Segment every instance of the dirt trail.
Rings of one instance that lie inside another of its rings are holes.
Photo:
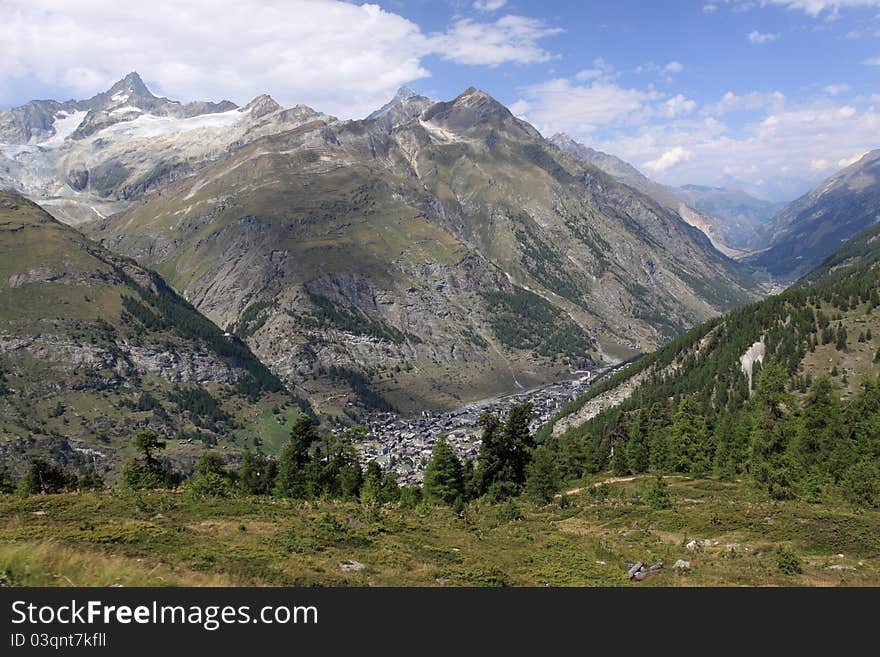
[[[557,498],[562,496],[562,494],[571,495],[577,494],[586,488],[596,488],[604,484],[610,484],[631,481],[636,479],[639,477],[634,475],[635,476],[619,477],[614,477],[593,483],[589,486],[572,489],[556,495]]]

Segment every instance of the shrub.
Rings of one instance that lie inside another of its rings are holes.
[[[778,546],[775,552],[775,559],[778,570],[785,575],[795,575],[803,573],[803,568],[800,560],[794,552],[782,546]]]
[[[187,486],[187,490],[190,495],[197,498],[206,497],[230,497],[234,491],[228,478],[215,472],[208,472],[191,479]]]
[[[649,505],[654,509],[659,510],[672,509],[672,499],[666,482],[660,474],[657,474],[653,482],[649,488],[646,495]]]

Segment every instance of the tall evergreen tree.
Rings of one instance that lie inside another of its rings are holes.
[[[314,420],[308,414],[301,414],[294,422],[289,440],[278,457],[278,473],[276,479],[276,493],[281,496],[302,499],[308,498],[312,492],[310,482],[310,460],[309,451],[311,447],[318,439],[317,426]]]
[[[464,496],[464,485],[462,473],[462,464],[447,441],[441,438],[436,442],[424,474],[423,487],[423,494],[426,501],[432,504],[452,505],[460,503]]]
[[[783,499],[794,496],[792,464],[787,449],[791,434],[791,427],[784,409],[791,406],[791,396],[786,392],[787,372],[776,360],[768,360],[758,378],[753,407],[754,418],[751,439],[751,450],[749,464],[749,471],[756,481],[760,485],[775,499]]]
[[[529,428],[533,407],[530,401],[516,406],[510,410],[504,430],[504,441],[511,456],[511,466],[515,483],[520,487],[525,481],[525,471],[535,445],[534,438],[531,434]]]
[[[669,433],[669,441],[672,468],[678,472],[684,472],[695,475],[702,474],[710,470],[712,451],[709,437],[705,424],[705,419],[702,415],[699,403],[694,395],[687,395],[682,398],[675,415],[674,421]]]
[[[248,451],[244,453],[242,463],[238,471],[238,479],[240,487],[247,495],[269,495],[274,488],[277,471],[277,463],[263,454]]]
[[[628,432],[629,438],[626,445],[627,464],[630,470],[635,473],[646,473],[650,465],[649,434],[649,428],[647,412],[642,408],[637,412]]]
[[[628,464],[627,451],[628,437],[626,432],[623,427],[619,425],[613,432],[611,437],[612,447],[612,456],[611,463],[613,473],[617,476],[622,476],[628,474],[630,470]]]
[[[482,428],[482,434],[481,445],[478,457],[476,481],[479,494],[486,494],[494,483],[506,479],[512,476],[505,469],[507,458],[501,438],[501,425],[498,417],[493,414],[486,412],[480,416],[480,424]]]
[[[547,504],[551,502],[561,483],[558,466],[555,455],[549,447],[545,446],[534,450],[533,457],[527,467],[527,475],[525,485],[525,493],[527,497],[537,504]]]

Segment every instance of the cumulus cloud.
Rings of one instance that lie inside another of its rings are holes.
[[[813,17],[817,16],[825,12],[829,12],[835,15],[841,8],[864,7],[880,7],[880,0],[763,0],[763,4],[772,5],[779,5],[789,9],[802,11]]]
[[[696,106],[696,102],[686,98],[683,94],[679,94],[667,100],[663,104],[663,115],[671,119],[693,112]]]
[[[645,162],[644,166],[649,169],[656,172],[664,172],[673,167],[681,163],[693,159],[694,153],[680,146],[676,146],[665,152],[655,160]]]
[[[345,118],[362,116],[385,102],[398,86],[431,75],[422,60],[432,54],[461,63],[492,66],[546,61],[552,57],[538,42],[559,32],[536,19],[505,15],[494,21],[459,20],[443,31],[427,35],[415,23],[373,4],[357,4],[336,0],[288,0],[280,3],[261,0],[154,0],[149,3],[120,3],[113,0],[80,0],[68,3],[55,0],[3,0],[4,19],[0,24],[0,107],[15,85],[53,88],[74,97],[85,97],[105,89],[129,71],[136,69],[156,92],[182,100],[228,98],[241,104],[261,93],[271,93],[285,105],[304,103]]]
[[[662,122],[647,122],[632,131],[611,131],[600,133],[602,138],[590,140],[593,146],[644,166],[661,182],[677,185],[693,182],[704,184],[735,186],[779,200],[790,200],[838,168],[845,166],[869,149],[880,147],[880,114],[871,106],[860,109],[852,105],[830,105],[826,99],[800,106],[771,111],[735,131],[710,116],[698,122],[693,115]],[[691,153],[693,157],[683,158],[674,155],[683,152]]]
[[[653,62],[637,66],[634,70],[635,74],[654,73],[659,75],[668,82],[672,82],[672,75],[684,71],[684,66],[680,61],[673,60],[664,65],[659,65]]]
[[[592,80],[593,79],[605,77],[610,77],[614,75],[615,71],[614,67],[608,63],[603,58],[599,57],[593,60],[593,68],[583,69],[574,75],[574,79],[580,81]]]
[[[507,4],[507,0],[476,0],[473,4],[473,8],[482,12],[494,12],[501,8]]]
[[[786,99],[785,95],[778,91],[766,92],[750,92],[740,96],[728,90],[719,101],[705,105],[701,110],[700,114],[720,116],[734,111],[768,109],[776,111],[784,107]]]
[[[513,15],[507,15],[492,23],[480,23],[467,18],[458,20],[445,33],[433,35],[429,40],[433,51],[445,59],[464,64],[495,66],[507,62],[524,63],[544,62],[554,58],[552,54],[540,47],[539,40],[564,32],[561,28],[549,27],[543,20]]]
[[[828,94],[832,96],[836,96],[849,90],[850,86],[844,83],[838,84],[831,84],[824,87],[824,91]]]
[[[522,97],[512,107],[515,113],[523,115],[541,131],[547,133],[561,131],[577,134],[589,134],[599,127],[637,123],[644,114],[653,111],[649,102],[663,97],[658,92],[624,88],[606,80],[599,80],[589,84],[579,84],[568,79],[560,78],[522,88]]]
[[[781,35],[778,33],[764,33],[754,30],[746,36],[751,43],[760,44],[764,44],[772,42],[779,39]]]

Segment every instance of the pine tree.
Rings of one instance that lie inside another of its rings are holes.
[[[791,400],[785,389],[787,374],[784,368],[775,361],[769,360],[758,380],[754,402],[754,420],[750,438],[751,446],[749,465],[749,471],[757,483],[763,487],[773,499],[784,499],[794,496],[792,466],[787,452],[791,431],[790,425],[782,408],[791,406]]]
[[[139,453],[138,457],[127,461],[123,469],[123,486],[135,490],[149,489],[163,487],[172,487],[177,481],[175,475],[156,457],[156,452],[166,449],[166,443],[153,431],[143,431],[136,435],[134,443],[135,450]]]
[[[847,333],[845,328],[842,324],[837,328],[836,338],[836,342],[835,346],[838,351],[847,351]]]
[[[238,479],[241,490],[246,494],[253,495],[269,495],[274,488],[277,471],[277,463],[273,460],[268,459],[265,455],[252,452],[244,452],[242,463],[238,471]]]
[[[478,460],[476,479],[478,492],[497,500],[516,494],[520,491],[525,481],[525,470],[535,446],[534,439],[529,430],[532,408],[531,403],[524,403],[511,409],[503,426],[495,415],[485,414],[480,418],[483,429],[482,443]]]
[[[276,480],[276,493],[281,496],[302,499],[308,498],[312,492],[309,451],[311,447],[318,439],[317,426],[313,419],[307,414],[301,414],[296,420],[291,430],[291,436],[278,458],[278,472]]]
[[[510,410],[504,430],[504,441],[511,456],[511,466],[514,483],[520,486],[525,482],[525,473],[526,467],[531,458],[531,454],[535,446],[534,439],[530,432],[529,427],[533,407],[530,401],[516,406]]]
[[[424,473],[423,494],[426,501],[431,504],[438,504],[451,506],[461,502],[464,496],[464,486],[461,463],[451,447],[442,437],[436,442],[432,451],[432,455]]]
[[[629,438],[626,444],[626,451],[627,463],[630,470],[635,473],[642,473],[648,470],[650,463],[650,454],[648,442],[648,417],[645,409],[640,409],[630,427],[629,432]]]
[[[525,485],[525,493],[527,497],[537,504],[548,504],[552,502],[555,494],[561,484],[558,465],[554,453],[547,446],[534,450],[533,457],[527,467],[527,473]]]
[[[731,478],[743,472],[749,455],[750,415],[742,413],[740,414],[726,413],[715,427],[714,436],[716,447],[713,468],[718,477]]]
[[[613,432],[611,437],[612,451],[613,452],[611,461],[612,471],[616,476],[622,476],[630,473],[627,456],[627,444],[628,442],[626,433],[622,426],[619,425]]]
[[[647,492],[647,499],[651,508],[658,510],[663,510],[672,508],[672,500],[667,484],[662,475],[658,473]]]
[[[501,432],[502,426],[497,416],[489,413],[484,413],[479,420],[483,429],[481,447],[478,457],[476,481],[478,490],[480,495],[487,494],[492,486],[504,481],[510,481],[513,476],[512,472],[508,471],[509,457],[504,448]]]
[[[37,494],[47,494],[60,493],[66,490],[74,490],[77,486],[77,477],[64,472],[63,469],[41,458],[33,458],[25,477],[19,482],[18,487],[19,492],[24,495]]]
[[[709,471],[711,462],[712,451],[704,417],[701,414],[699,405],[695,396],[689,395],[683,397],[677,409],[669,435],[672,468],[678,472],[685,472],[696,475]]]

